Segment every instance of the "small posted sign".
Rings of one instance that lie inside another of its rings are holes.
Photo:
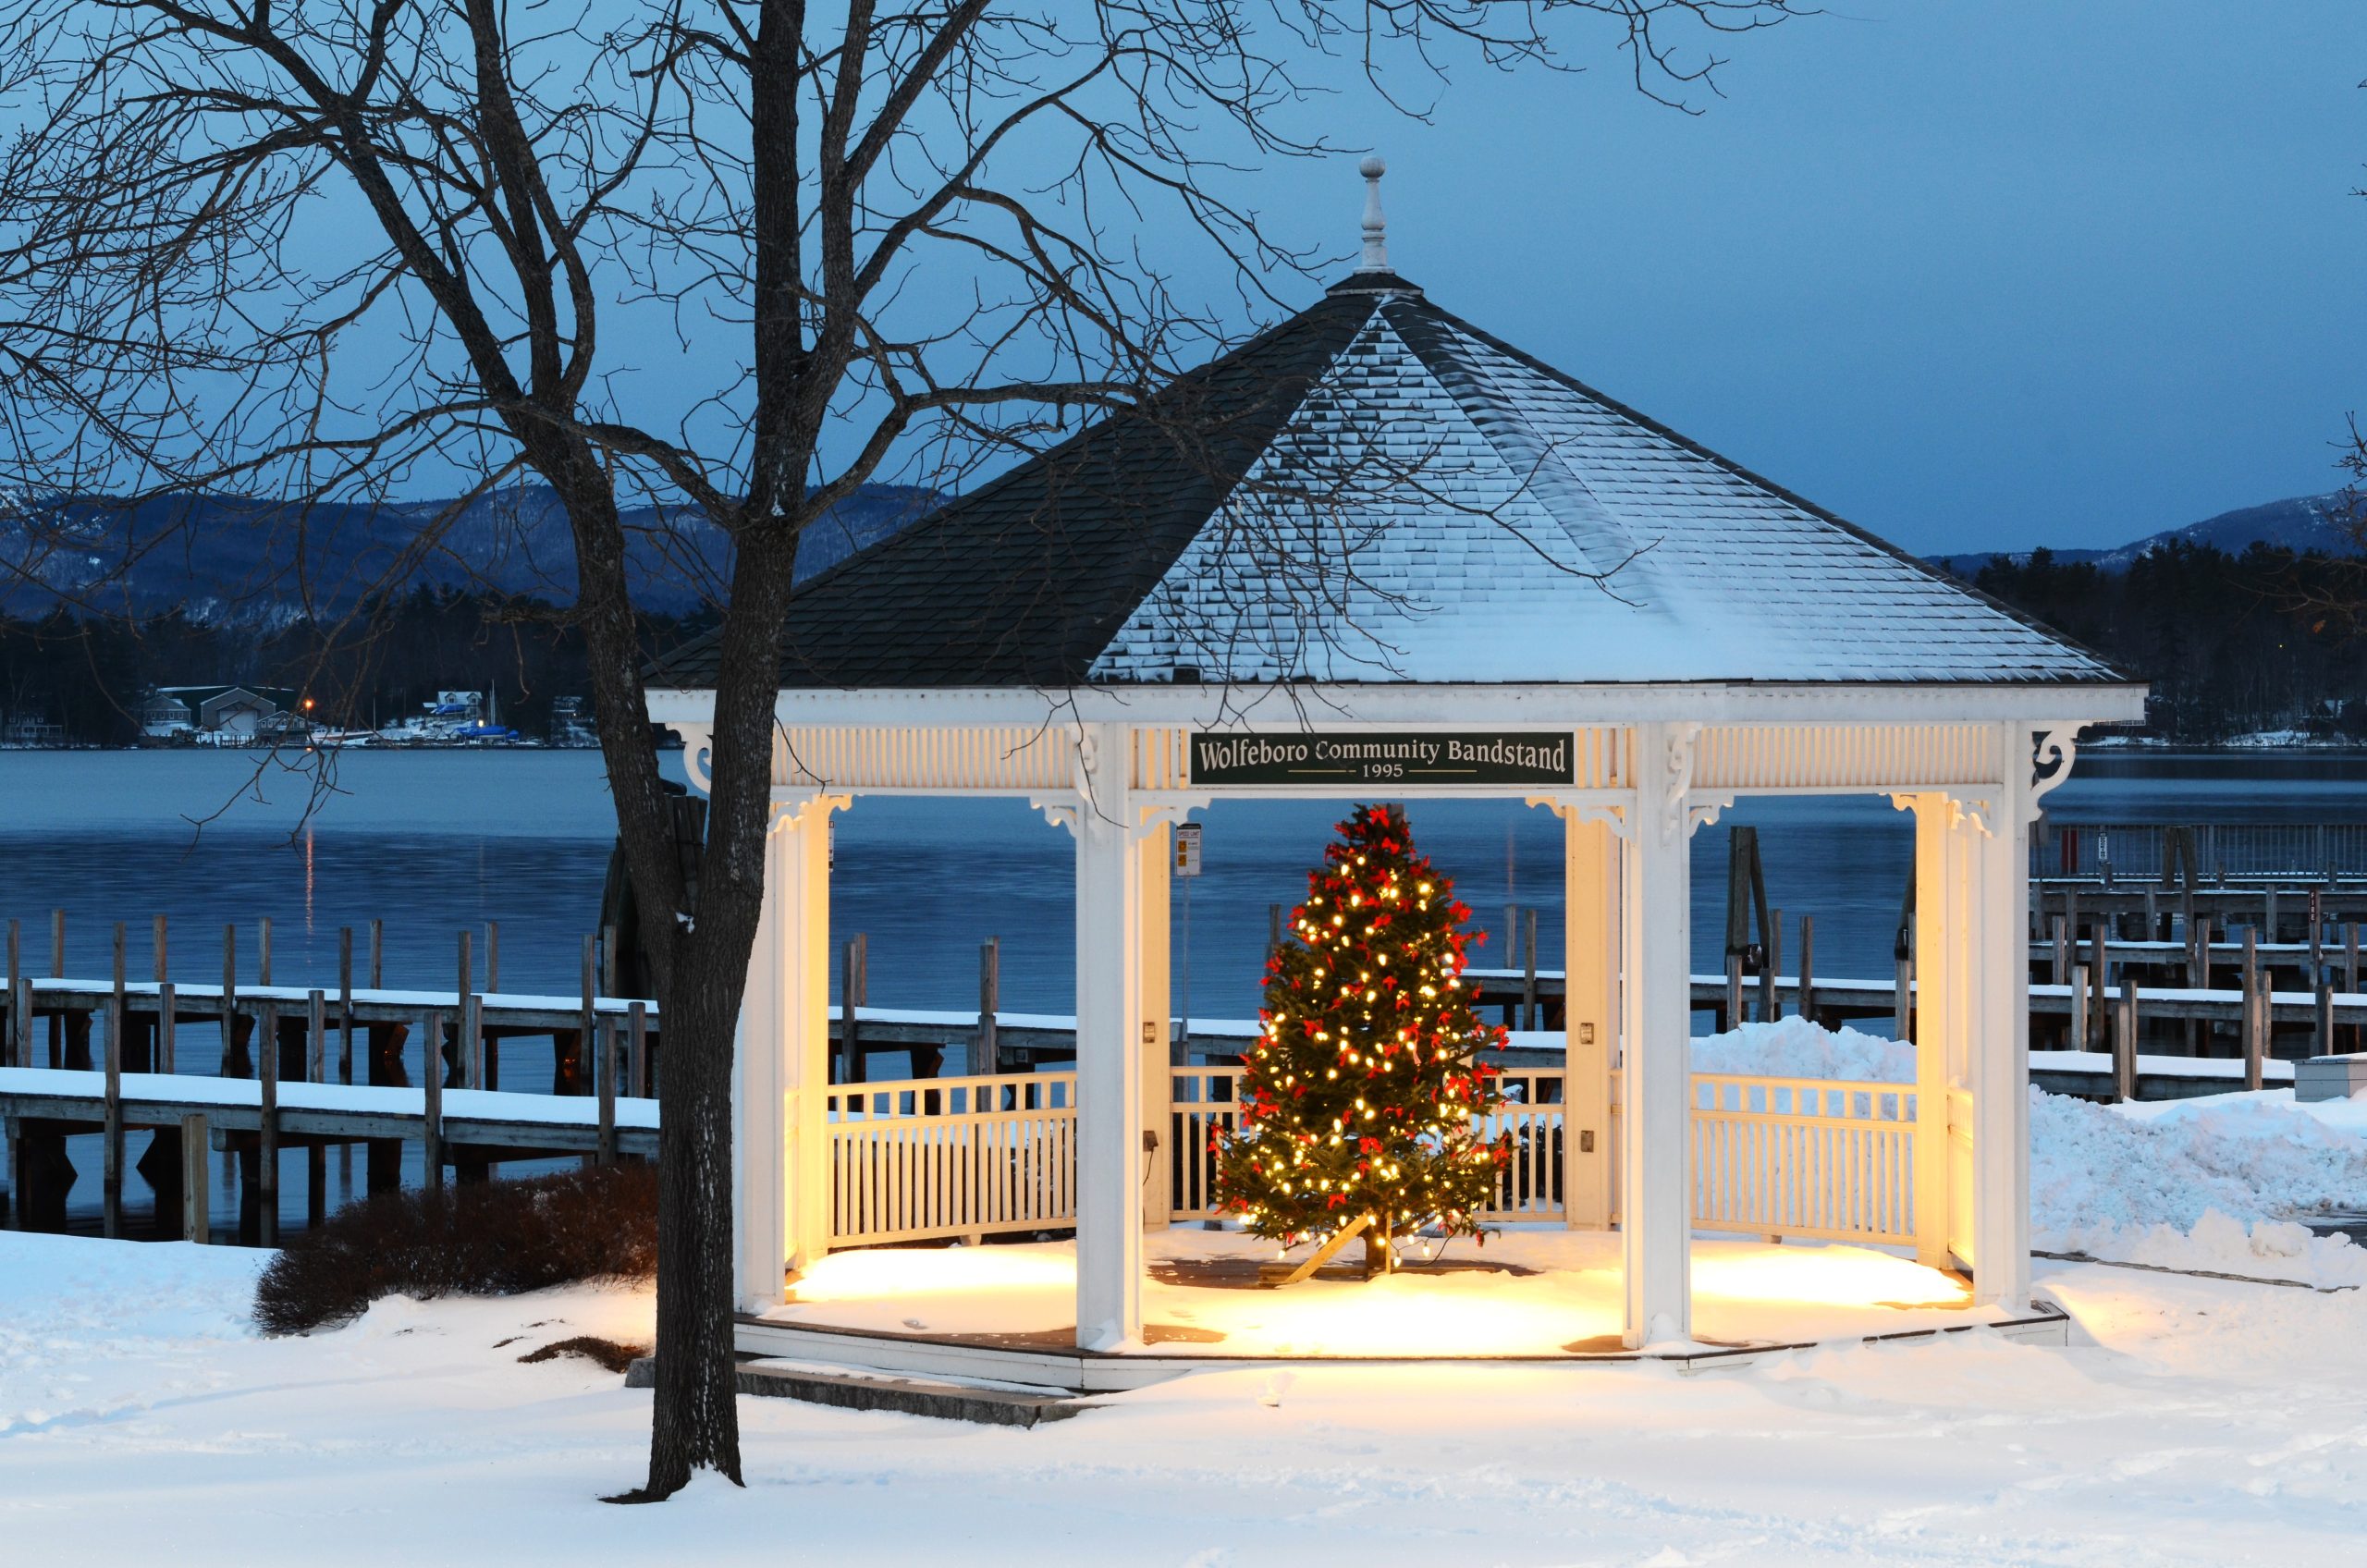
[[[1575,780],[1575,739],[1570,732],[1382,732],[1360,733],[1196,734],[1191,737],[1191,780],[1194,786],[1348,788],[1375,785],[1570,786]]]
[[[1176,825],[1173,830],[1173,852],[1172,872],[1175,876],[1189,878],[1201,876],[1202,844],[1202,825],[1186,822]]]

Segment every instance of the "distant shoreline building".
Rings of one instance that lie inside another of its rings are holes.
[[[153,740],[205,739],[216,743],[244,743],[263,737],[301,729],[305,723],[297,711],[298,697],[291,689],[232,684],[156,687],[142,704],[141,733]]]

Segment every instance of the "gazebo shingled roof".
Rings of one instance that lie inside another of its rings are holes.
[[[800,587],[781,652],[784,688],[1067,687],[1171,681],[1518,682],[2121,683],[2127,679],[2099,659],[1874,536],[1460,320],[1392,273],[1353,274],[1309,309],[1180,380],[1142,410],[1115,413]],[[1335,483],[1350,584],[1343,603],[1309,610],[1282,584],[1260,582],[1253,557],[1277,524],[1242,521],[1245,477],[1260,496],[1290,490]],[[713,639],[691,643],[653,669],[654,684],[693,690],[714,685]]]

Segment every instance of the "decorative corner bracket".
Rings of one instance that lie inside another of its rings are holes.
[[[1666,725],[1661,757],[1656,759],[1658,769],[1657,784],[1662,793],[1655,822],[1663,839],[1673,839],[1680,832],[1689,833],[1693,825],[1689,806],[1696,757],[1695,743],[1702,725],[1690,721]]]
[[[1192,810],[1208,808],[1212,802],[1212,796],[1199,795],[1171,800],[1156,804],[1137,805],[1138,820],[1132,836],[1138,839],[1147,837],[1159,828],[1182,824]]]
[[[776,785],[771,789],[769,801],[770,828],[801,829],[814,823],[826,822],[830,812],[851,809],[852,798],[849,793],[832,793],[818,789]]]
[[[1568,824],[1601,823],[1608,827],[1614,836],[1624,840],[1632,838],[1631,814],[1625,804],[1596,798],[1552,795],[1533,795],[1526,798],[1526,805],[1549,809]]]
[[[1689,793],[1686,798],[1688,815],[1686,827],[1688,833],[1715,824],[1723,811],[1734,803],[1735,796],[1731,794]]]
[[[1084,806],[1083,796],[1073,793],[1029,798],[1029,805],[1041,813],[1052,827],[1067,828],[1073,836],[1079,832]]]
[[[2075,763],[2079,732],[2082,725],[2059,725],[2047,728],[2036,734],[2031,758],[2031,777],[2024,805],[2026,819],[2034,820],[2041,812],[2042,799],[2069,777]]]
[[[667,726],[682,736],[684,744],[683,764],[686,778],[691,788],[705,795],[712,795],[711,769],[713,746],[713,726],[709,724],[678,723]]]

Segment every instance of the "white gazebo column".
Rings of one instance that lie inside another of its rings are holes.
[[[1146,826],[1138,841],[1137,899],[1138,915],[1141,1126],[1155,1135],[1159,1144],[1148,1158],[1147,1177],[1141,1184],[1143,1226],[1159,1231],[1171,1225],[1172,1152],[1167,1145],[1171,1135],[1172,1086],[1170,1051],[1173,1010],[1170,977],[1171,834],[1163,819]]]
[[[1957,811],[1955,802],[1944,793],[1925,792],[1896,797],[1895,802],[1913,812],[1915,894],[1913,1042],[1916,1049],[1917,1128],[1914,1223],[1919,1263],[1944,1269],[1949,1261],[1950,1096],[1951,1025],[1958,981],[1949,912],[1950,840]]]
[[[1625,1299],[1624,1341],[1630,1347],[1690,1338],[1689,1242],[1691,1201],[1690,1182],[1690,784],[1697,725],[1649,724],[1635,730],[1637,782],[1634,821],[1624,859],[1625,1023],[1621,1033],[1622,1126],[1620,1197]]]
[[[1077,1030],[1076,1338],[1081,1348],[1106,1351],[1140,1339],[1143,1017],[1140,992],[1141,857],[1129,776],[1131,761],[1127,728],[1121,723],[1082,726],[1078,795],[1073,824],[1076,840],[1076,1026]]]
[[[828,1248],[829,1178],[823,1104],[828,1080],[827,983],[829,812],[846,804],[848,797],[778,790],[766,842],[763,900],[735,1041],[732,1101],[734,1161],[734,1297],[741,1311],[761,1312],[782,1303],[788,1269],[806,1268]]]
[[[1622,937],[1620,843],[1612,823],[1564,807],[1565,937],[1564,971],[1565,1044],[1564,1179],[1566,1222],[1572,1229],[1608,1229],[1612,1214],[1611,1067],[1621,1024],[1619,977]]]
[[[1977,1005],[1968,1078],[1974,1102],[1972,1225],[1975,1253],[1974,1300],[2018,1310],[2027,1305],[2030,1291],[2028,1140],[2029,1115],[2028,1011],[2028,826],[2022,807],[2028,787],[2018,768],[2006,776],[1983,825],[1986,830],[1970,848],[1976,873]],[[2014,767],[2030,753],[2029,730],[2002,725],[2001,750]]]

